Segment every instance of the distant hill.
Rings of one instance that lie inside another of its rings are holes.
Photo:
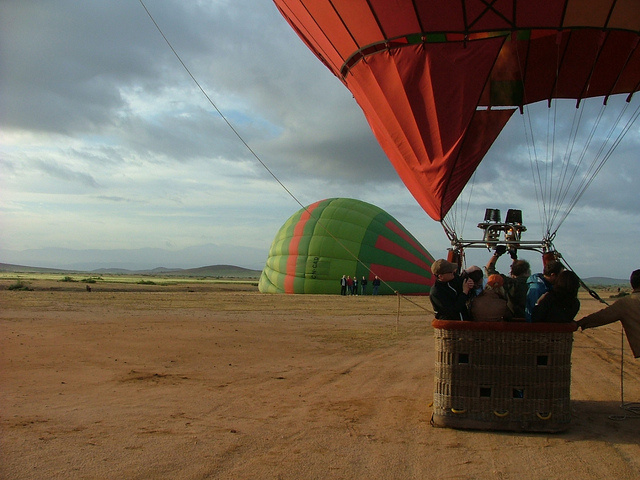
[[[65,273],[65,271],[57,269],[51,268],[32,267],[28,266],[16,265],[0,263],[0,272],[30,273]]]
[[[24,266],[28,265],[72,272],[87,272],[102,268],[135,271],[147,270],[159,266],[166,267],[170,270],[197,267],[204,265],[237,265],[250,269],[262,269],[268,253],[264,249],[224,244],[206,244],[176,249],[148,248],[122,249],[74,249],[54,247],[22,250],[11,250],[0,247],[0,261],[7,264]]]
[[[589,277],[583,279],[584,283],[590,286],[629,286],[629,279],[617,279],[606,277]]]
[[[117,274],[171,276],[194,277],[239,278],[259,278],[261,274],[261,270],[254,270],[231,265],[216,265],[206,266],[188,269],[180,269],[160,267],[149,270],[131,270],[115,268],[105,268],[88,271],[80,270],[67,270],[26,266],[8,264],[0,263],[0,272],[33,273],[86,273],[119,275]],[[608,277],[590,277],[582,279],[590,287],[603,286],[629,286],[629,279],[616,279]]]
[[[218,265],[206,266],[189,269],[172,269],[160,267],[150,270],[141,270],[111,269],[105,268],[88,271],[75,271],[56,269],[25,266],[0,263],[0,272],[33,273],[78,273],[107,274],[118,275],[118,274],[171,276],[194,277],[255,278],[259,278],[262,270],[255,270],[229,265]]]

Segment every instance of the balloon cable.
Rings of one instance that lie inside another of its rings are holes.
[[[640,102],[636,109],[630,117],[600,161],[596,164],[597,156],[592,165],[590,175],[586,178],[572,199],[569,206],[563,216],[558,223],[555,230],[557,231],[562,224],[581,198],[594,179],[610,158],[615,150],[636,121],[640,115]],[[624,112],[622,112],[610,130],[607,138],[604,143],[607,143],[613,135],[614,129],[620,121],[621,117]],[[604,144],[601,150],[600,154],[604,148]],[[627,103],[624,110],[628,107]]]
[[[279,179],[269,168],[245,140],[233,125],[226,117],[216,104],[207,93],[174,48],[142,0],[138,0],[156,28],[164,40],[184,69],[193,81],[200,91],[226,124],[252,155],[273,178],[288,194],[297,203],[304,208],[302,204],[296,197]]]
[[[156,28],[166,43],[186,72],[213,108],[236,136],[251,154],[269,174],[284,190],[295,202],[311,216],[314,216],[289,189],[284,184],[251,147],[207,93],[182,59],[162,30],[145,4],[143,0],[139,0],[141,5]],[[318,225],[342,247],[351,256],[370,273],[375,275],[375,272],[361,261],[354,253],[327,229],[317,217],[315,217]],[[395,293],[400,296],[430,313],[435,313],[428,308],[411,301],[405,296],[396,291]],[[382,279],[380,279],[382,283],[388,286],[393,290],[389,284]]]

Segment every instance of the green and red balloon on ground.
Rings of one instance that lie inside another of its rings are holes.
[[[336,294],[340,292],[340,280],[344,274],[361,280],[363,276],[368,280],[367,290],[371,295],[373,279],[376,275],[382,280],[378,294],[428,294],[434,282],[430,267],[434,260],[430,253],[393,217],[378,207],[358,200],[342,198],[334,198],[320,201],[300,210],[288,219],[276,235],[270,249],[267,261],[259,282],[259,291],[265,293]]]

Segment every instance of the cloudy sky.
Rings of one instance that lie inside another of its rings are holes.
[[[139,1],[7,0],[0,3],[0,262],[63,267],[90,251],[96,268],[125,259],[130,268],[193,267],[225,262],[261,270],[276,230],[303,205],[331,197],[352,197],[378,205],[399,220],[437,258],[445,255],[449,243],[440,225],[429,218],[406,190],[379,147],[351,94],[305,47],[269,0],[146,0],[146,6],[198,83],[243,139],[239,139],[187,73],[163,39]],[[640,172],[640,125],[637,121],[560,229],[554,244],[580,276],[602,275],[626,279],[632,267],[640,268],[637,243],[640,238],[640,205],[636,199]],[[516,114],[488,155],[458,208],[457,225],[464,238],[477,238],[485,207],[524,209],[528,240],[538,240],[542,230],[530,164],[526,159],[522,116]],[[487,250],[469,253],[469,263],[486,263]],[[546,124],[547,113],[533,112],[532,123]],[[524,254],[539,271],[539,256]],[[252,149],[269,171],[258,161],[243,141]]]

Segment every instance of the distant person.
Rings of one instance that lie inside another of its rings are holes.
[[[543,294],[552,289],[558,275],[565,267],[557,260],[551,260],[545,264],[542,273],[535,274],[530,276],[527,281],[528,288],[525,309],[525,317],[528,322],[532,321],[533,310],[538,300]]]
[[[503,287],[504,281],[503,277],[498,274],[492,274],[488,279],[484,289],[478,296],[471,301],[470,311],[472,320],[477,321],[487,322],[506,321],[511,319],[513,315],[507,304],[507,298]]]
[[[583,330],[609,324],[617,321],[621,322],[635,358],[640,358],[640,269],[631,272],[630,283],[633,290],[631,294],[617,300],[610,306],[592,314],[588,315],[577,321],[577,325]]]
[[[347,277],[347,294],[350,295],[351,295],[352,290],[353,286],[353,281],[349,275]]]
[[[512,313],[514,318],[525,319],[525,311],[528,288],[527,280],[531,275],[531,271],[530,264],[525,260],[512,259],[509,276],[499,273],[496,268],[498,258],[506,252],[506,247],[503,245],[499,245],[485,267],[487,276],[495,274],[500,274],[503,278],[504,283],[503,287],[507,298],[507,304]]]
[[[381,282],[378,276],[376,275],[373,280],[372,283],[372,294],[377,296],[380,285]]]
[[[358,282],[357,278],[355,275],[353,278],[353,282],[351,288],[351,295],[356,295],[357,297]]]
[[[431,271],[436,278],[436,282],[431,289],[430,294],[430,299],[435,312],[435,319],[460,320],[469,320],[469,314],[467,306],[467,302],[469,299],[469,293],[474,285],[473,279],[463,279],[457,273],[457,265],[440,258],[434,262],[431,267]]]
[[[360,280],[361,290],[361,295],[365,295],[366,293],[366,289],[368,281],[367,280],[365,276],[363,276],[361,282]]]
[[[340,281],[341,289],[341,295],[346,295],[347,285],[346,275],[343,275]]]
[[[573,321],[580,308],[580,302],[577,297],[580,284],[579,278],[573,271],[567,270],[563,270],[558,275],[552,289],[541,296],[533,309],[532,318],[532,322],[565,323],[569,323]]]

